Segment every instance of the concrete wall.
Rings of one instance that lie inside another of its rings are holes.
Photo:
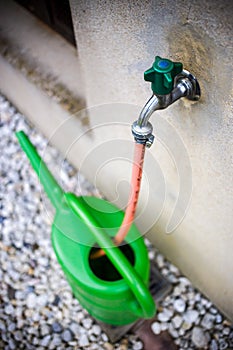
[[[89,124],[89,131],[84,136],[91,140],[91,145],[77,162],[91,180],[96,183],[109,199],[114,201],[119,205],[125,205],[129,181],[133,146],[129,125],[136,119],[141,108],[152,93],[149,84],[143,81],[143,72],[152,65],[155,54],[183,62],[185,68],[194,73],[199,79],[202,91],[201,101],[194,104],[184,100],[178,102],[166,110],[157,112],[151,119],[157,138],[151,150],[147,152],[143,185],[136,222],[143,233],[148,231],[148,235],[155,245],[189,277],[198,288],[208,295],[229,318],[233,321],[233,261],[232,200],[233,196],[232,181],[232,52],[232,29],[233,1],[153,1],[133,1],[129,0],[113,1],[80,1],[70,0],[79,56],[85,82]]]

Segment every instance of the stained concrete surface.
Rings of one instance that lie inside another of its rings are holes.
[[[115,103],[122,103],[126,105],[124,120],[129,126],[136,118],[140,109],[151,95],[150,86],[143,81],[143,71],[150,67],[155,55],[182,61],[185,67],[198,77],[202,91],[201,101],[197,103],[181,100],[166,110],[157,112],[151,119],[155,130],[156,142],[147,154],[145,174],[148,180],[144,182],[139,205],[141,212],[146,208],[137,221],[142,232],[148,231],[148,222],[154,221],[154,225],[149,230],[148,236],[156,246],[170,259],[176,263],[193,282],[197,286],[212,299],[229,318],[233,321],[233,282],[232,273],[233,267],[232,252],[233,248],[232,219],[233,194],[232,183],[232,107],[233,95],[232,91],[233,3],[229,1],[166,1],[80,1],[70,0],[76,37],[86,87],[87,105],[91,107],[99,105],[99,113],[90,110],[90,125],[106,122],[103,104],[110,104],[109,120],[116,122]],[[123,176],[124,170],[129,181],[127,167],[115,159],[115,166],[105,171],[109,183],[99,180],[98,185],[108,198],[114,198],[115,186]],[[109,127],[108,136],[102,132],[102,141],[111,148],[108,138],[117,139],[119,135],[130,141],[130,130],[127,135],[122,125],[121,132]],[[183,220],[170,235],[166,234],[168,222],[175,207],[175,218],[184,213]],[[93,161],[89,165],[93,175],[92,181],[96,181],[95,175],[101,164],[101,159],[97,166]],[[125,190],[119,187],[118,205],[123,205]],[[184,193],[191,192],[190,201],[183,195],[179,197],[183,185],[187,187]],[[121,123],[123,118],[119,113],[118,119]],[[119,151],[118,158],[125,155]],[[180,147],[180,139],[184,144]]]

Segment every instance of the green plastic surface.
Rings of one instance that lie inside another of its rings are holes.
[[[145,81],[150,81],[151,83],[151,87],[154,94],[161,95],[169,94],[172,90],[174,85],[174,79],[178,74],[182,72],[183,68],[183,67],[182,63],[178,62],[173,62],[170,60],[156,56],[153,64],[151,68],[144,72],[144,77]]]
[[[142,237],[134,224],[132,226],[126,238],[126,242],[132,250],[134,255],[134,265],[133,267],[120,249],[113,244],[111,237],[115,236],[125,214],[107,201],[93,197],[78,197],[71,193],[64,193],[51,174],[24,132],[20,131],[16,134],[23,150],[27,155],[47,194],[56,209],[56,213],[52,227],[52,242],[58,260],[75,295],[83,307],[87,309],[92,316],[104,322],[114,325],[122,325],[131,323],[140,318],[150,318],[154,316],[156,310],[154,301],[148,289],[149,273],[149,262],[147,250]],[[98,278],[92,269],[89,262],[91,249],[96,243],[104,250],[109,260],[123,278],[111,282]]]

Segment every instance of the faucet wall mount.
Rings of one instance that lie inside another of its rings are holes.
[[[153,144],[154,138],[152,125],[149,121],[150,116],[157,110],[168,108],[173,103],[182,97],[186,97],[190,100],[196,101],[200,99],[201,93],[200,86],[195,76],[188,71],[183,69],[183,65],[179,62],[175,62],[156,56],[153,64],[151,68],[144,72],[144,77],[145,81],[150,81],[153,94],[143,108],[137,121],[132,124],[132,132],[136,142],[144,144],[149,147]]]

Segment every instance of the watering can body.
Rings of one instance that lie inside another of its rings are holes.
[[[56,216],[52,228],[52,243],[58,260],[70,284],[74,294],[85,309],[95,318],[109,324],[118,325],[128,324],[143,316],[140,306],[134,294],[123,277],[114,281],[105,280],[112,277],[106,275],[106,279],[100,278],[99,274],[103,275],[104,271],[97,271],[91,268],[90,257],[91,248],[96,245],[96,240],[88,226],[64,204],[63,213],[59,211]],[[72,194],[73,200],[87,208],[90,214],[99,224],[102,229],[102,223],[106,224],[104,228],[106,232],[110,237],[114,237],[123,219],[123,213],[118,209],[107,201],[93,197],[77,197]],[[142,237],[134,225],[128,234],[125,243],[130,246],[134,257],[133,268],[135,273],[141,278],[146,287],[149,279],[149,262],[147,250]],[[105,266],[100,264],[97,268],[105,270]],[[92,261],[92,265],[98,264],[98,259]],[[66,227],[65,235],[59,227],[63,228]],[[136,281],[135,288],[140,288]],[[107,250],[116,248],[107,247]],[[153,307],[151,311],[153,314]]]
[[[94,197],[77,197],[71,193],[64,193],[54,179],[25,134],[20,131],[17,136],[23,149],[29,158],[34,169],[37,173],[52,203],[57,208],[52,228],[52,242],[55,253],[75,296],[83,307],[94,317],[100,321],[114,325],[122,325],[129,324],[140,318],[149,318],[155,315],[155,304],[148,290],[149,272],[149,262],[147,250],[143,239],[133,223],[126,237],[125,246],[128,252],[124,254],[119,248],[115,246],[111,238],[115,237],[125,214],[112,204],[102,199]],[[97,243],[106,253],[106,260],[101,264],[100,259],[90,259],[91,251]],[[112,268],[108,269],[110,263]]]

